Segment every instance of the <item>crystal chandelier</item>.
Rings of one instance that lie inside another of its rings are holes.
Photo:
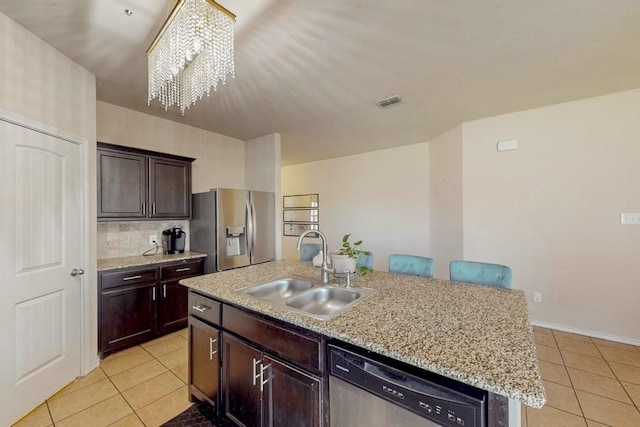
[[[234,77],[233,25],[235,21],[235,15],[212,0],[179,0],[147,51],[148,63],[148,103],[157,98],[165,107],[165,112],[169,106],[178,105],[184,115],[185,110],[206,94],[208,96],[212,87],[215,91],[219,83],[225,84],[227,75]]]

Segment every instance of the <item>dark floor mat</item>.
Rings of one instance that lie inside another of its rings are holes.
[[[197,402],[188,409],[161,426],[164,427],[216,427],[215,419],[213,409],[210,405],[198,402]]]

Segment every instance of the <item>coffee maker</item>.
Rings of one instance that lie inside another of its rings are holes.
[[[180,226],[175,226],[170,229],[163,230],[162,235],[162,240],[163,252],[169,254],[177,254],[184,253],[186,234]]]

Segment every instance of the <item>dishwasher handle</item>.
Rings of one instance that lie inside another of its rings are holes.
[[[331,369],[332,373],[336,372],[334,368],[342,372],[337,375],[349,381],[350,368],[359,370],[365,375],[370,375],[401,389],[425,396],[433,397],[450,402],[459,402],[460,397],[458,393],[452,392],[442,387],[432,386],[427,380],[416,380],[394,369],[372,361],[367,358],[349,352],[332,349],[332,353],[345,361],[348,366],[343,366],[332,361]],[[353,377],[360,376],[354,372]]]

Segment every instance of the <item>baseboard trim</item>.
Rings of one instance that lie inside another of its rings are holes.
[[[100,366],[100,360],[98,359],[97,358],[94,362],[89,365],[87,373],[85,375],[92,371]]]
[[[585,330],[581,329],[573,328],[565,326],[531,320],[532,325],[560,331],[602,339],[616,342],[638,346],[640,347],[640,340],[636,340],[624,337],[606,334],[594,331]]]

